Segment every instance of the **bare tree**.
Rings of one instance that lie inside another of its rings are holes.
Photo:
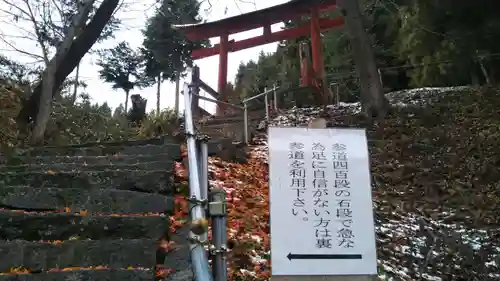
[[[52,16],[52,12],[47,3],[24,0],[3,0],[0,2],[4,8],[0,9],[1,15],[1,23],[5,26],[10,26],[10,28],[2,28],[0,35],[0,39],[3,44],[15,51],[30,58],[34,59],[34,62],[43,62],[46,68],[51,57],[49,42],[47,42],[44,30],[48,29],[46,25]],[[32,42],[35,42],[38,48],[34,50],[26,49],[26,45],[30,46]]]
[[[51,107],[51,103],[53,94],[59,87],[55,88],[55,76],[57,68],[57,64],[68,52],[79,30],[84,27],[95,0],[84,0],[81,5],[77,13],[74,17],[65,37],[57,49],[56,54],[48,63],[42,77],[42,91],[40,97],[39,109],[36,116],[37,123],[36,121],[32,134],[32,141],[36,143],[42,140],[44,135],[48,119],[49,119]]]
[[[22,109],[18,116],[18,122],[26,124],[33,122],[35,126],[33,127],[32,142],[38,142],[42,140],[49,115],[52,98],[59,90],[68,76],[75,68],[84,56],[101,36],[106,33],[105,27],[109,25],[113,15],[118,7],[120,0],[104,0],[95,8],[96,0],[75,1],[57,0],[0,0],[3,4],[0,13],[0,21],[4,24],[14,21],[16,29],[22,31],[15,34],[6,34],[6,29],[2,28],[0,35],[0,42],[26,57],[32,58],[35,62],[42,63],[44,68],[40,83],[36,84],[32,95],[24,101]],[[33,45],[32,41],[36,43],[36,48],[24,49],[19,46]],[[29,40],[31,44],[22,44],[23,40]]]

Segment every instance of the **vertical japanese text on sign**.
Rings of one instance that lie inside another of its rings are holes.
[[[365,130],[355,129],[343,129],[279,128],[269,127],[270,209],[272,276],[311,275],[372,275],[377,274],[375,241],[369,167],[369,157]]]
[[[313,191],[312,189],[314,219],[313,225],[315,233],[316,245],[317,248],[332,248],[332,232],[330,226],[331,218],[330,220],[329,202],[328,179],[326,178],[327,164],[328,159],[325,153],[326,147],[322,144],[318,142],[314,142],[311,147],[312,155],[312,159],[311,167],[313,170],[313,177],[312,181]]]
[[[304,144],[299,142],[293,142],[289,144],[288,157],[290,161],[289,166],[290,186],[296,195],[295,194],[294,199],[292,205],[292,214],[295,216],[301,216],[303,221],[308,221],[308,213],[307,211],[305,195],[307,187],[306,182],[306,172],[307,172],[305,164],[304,148]]]
[[[335,205],[336,211],[336,216],[340,225],[340,226],[337,232],[338,247],[348,248],[352,248],[355,246],[354,239],[354,234],[352,229],[353,219],[351,202],[351,187],[348,174],[349,174],[347,147],[345,144],[336,143],[332,145],[332,157],[334,178],[335,182],[334,183],[336,203]]]

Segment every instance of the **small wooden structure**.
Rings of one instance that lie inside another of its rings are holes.
[[[191,53],[194,60],[219,55],[218,90],[219,95],[214,98],[226,101],[224,93],[227,83],[227,73],[228,53],[279,41],[296,38],[302,36],[311,36],[312,71],[303,69],[302,86],[313,86],[319,88],[323,92],[326,87],[323,55],[320,36],[320,32],[344,25],[344,17],[329,19],[320,17],[321,12],[329,11],[336,8],[336,0],[293,0],[286,3],[261,10],[212,22],[189,25],[176,26],[190,40],[201,40],[219,37],[221,42],[213,47],[197,49]],[[295,20],[305,15],[309,16],[309,21],[296,27],[275,32],[271,32],[271,25],[289,20]],[[264,29],[263,35],[238,41],[229,40],[229,35],[258,28]],[[309,64],[305,65],[310,68]]]

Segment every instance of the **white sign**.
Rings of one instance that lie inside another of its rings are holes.
[[[373,275],[377,274],[376,253],[368,150],[365,129],[341,129],[285,128],[269,127],[271,251],[272,275]]]

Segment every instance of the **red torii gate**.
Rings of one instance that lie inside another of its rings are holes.
[[[225,97],[223,93],[227,85],[227,73],[228,53],[279,41],[296,38],[302,36],[311,36],[312,70],[314,77],[308,77],[311,73],[306,69],[302,69],[302,86],[309,86],[312,81],[317,88],[326,86],[325,79],[323,55],[320,34],[321,32],[344,25],[344,17],[329,19],[320,17],[321,12],[332,10],[336,8],[336,0],[292,0],[292,1],[265,9],[208,23],[195,24],[191,25],[175,26],[190,40],[202,40],[216,37],[220,37],[220,43],[213,47],[194,50],[191,55],[194,60],[219,55],[218,90],[220,97]],[[306,23],[294,28],[290,28],[275,32],[271,32],[271,25],[285,21],[296,19],[308,13],[310,20]],[[258,28],[264,28],[263,35],[238,41],[228,39],[229,35]]]

